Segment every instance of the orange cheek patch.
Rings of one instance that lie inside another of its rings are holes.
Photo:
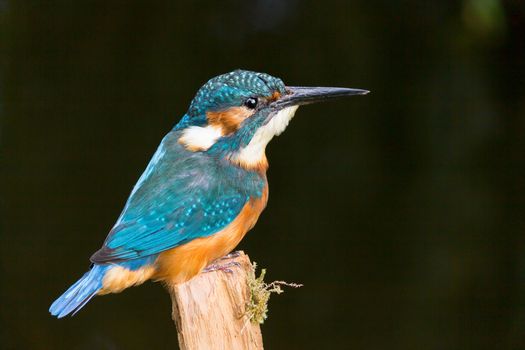
[[[278,100],[281,96],[281,93],[277,91],[274,91],[272,95],[269,97],[269,101],[274,101]]]
[[[217,126],[222,128],[224,134],[230,134],[238,130],[242,122],[247,118],[253,115],[254,111],[249,109],[245,107],[232,107],[227,110],[218,112],[207,112],[207,117],[209,125]]]

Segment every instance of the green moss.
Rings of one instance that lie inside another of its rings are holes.
[[[253,267],[247,278],[248,285],[250,293],[250,298],[246,306],[246,315],[251,322],[257,324],[262,324],[268,318],[268,302],[272,293],[280,294],[284,292],[281,286],[288,286],[294,288],[302,287],[302,284],[290,283],[282,281],[274,281],[268,284],[264,280],[266,269],[262,269],[259,277],[256,277],[256,270],[257,264],[253,262]]]

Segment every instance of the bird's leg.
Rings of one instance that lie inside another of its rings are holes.
[[[236,266],[234,267],[238,267],[241,265],[237,262],[233,261],[225,264],[212,263],[205,268],[203,270],[204,273],[216,271],[222,271],[228,273],[233,273],[233,272],[230,268]],[[219,259],[220,260],[223,258]]]

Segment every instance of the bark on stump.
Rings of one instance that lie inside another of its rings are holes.
[[[263,349],[261,330],[259,325],[251,323],[245,315],[245,309],[250,297],[250,293],[247,281],[247,276],[252,273],[252,265],[248,256],[240,251],[240,255],[234,258],[220,260],[221,265],[236,262],[241,265],[229,268],[234,272],[217,271],[202,273],[185,283],[169,288],[169,292],[172,300],[172,316],[177,328],[180,350],[239,349]]]

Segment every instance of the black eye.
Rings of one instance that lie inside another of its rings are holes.
[[[251,97],[246,100],[245,100],[244,104],[247,108],[251,109],[255,109],[257,105],[258,101],[258,99],[254,97]]]

